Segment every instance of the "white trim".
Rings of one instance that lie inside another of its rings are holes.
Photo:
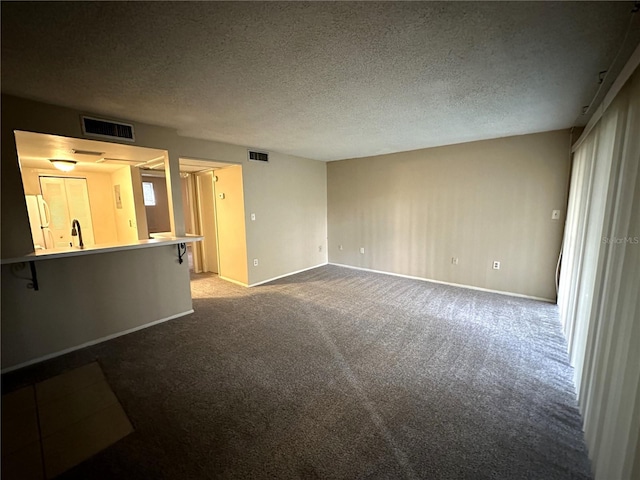
[[[341,267],[370,272],[394,276],[404,278],[428,282],[463,288],[499,294],[509,296],[541,301],[555,304],[557,300],[541,297],[532,296],[511,292],[489,289],[468,285],[448,282],[425,278],[377,270],[329,262],[328,264]]]
[[[218,275],[219,278],[226,281],[233,283],[240,286],[247,287],[248,287],[248,284],[220,275]]]
[[[328,264],[328,261],[314,266],[308,267],[303,269],[288,273],[275,277],[262,281],[255,283],[249,285],[249,287],[253,287],[257,286],[273,281],[293,275],[324,266]]]
[[[190,310],[180,313],[161,319],[144,324],[127,330],[116,333],[72,347],[24,362],[1,370],[0,373],[3,374],[47,360],[84,348],[91,346],[140,330],[171,320],[193,313],[195,312],[192,308]]]
[[[603,100],[587,124],[583,132],[576,142],[572,145],[572,152],[575,152],[585,140],[589,134],[625,84],[640,65],[640,44],[635,50],[608,91]]]

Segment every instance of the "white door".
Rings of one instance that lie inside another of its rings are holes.
[[[93,232],[93,227],[86,179],[80,178],[65,178],[64,183],[67,197],[67,201],[69,212],[69,217],[71,220],[76,219],[80,222],[83,238],[83,243],[88,246],[95,244]]]
[[[40,183],[42,195],[49,207],[50,219],[49,228],[53,236],[54,242],[54,248],[67,248],[78,243],[78,239],[72,239],[71,232],[71,224],[73,219],[77,219],[81,225],[84,245],[94,245],[93,230],[86,179],[78,178],[49,177],[40,176]]]

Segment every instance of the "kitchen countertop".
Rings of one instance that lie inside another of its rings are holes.
[[[61,258],[105,253],[144,248],[195,242],[203,240],[202,236],[188,234],[183,237],[163,236],[156,238],[141,240],[134,242],[105,244],[82,247],[84,248],[74,247],[59,249],[55,249],[39,250],[21,257],[1,259],[0,264],[8,264]]]

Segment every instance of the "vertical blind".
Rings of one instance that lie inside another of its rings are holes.
[[[596,480],[612,480],[640,479],[640,69],[636,69],[586,138],[575,151],[565,232],[558,301],[571,362],[574,367],[579,406],[583,415],[585,435]]]

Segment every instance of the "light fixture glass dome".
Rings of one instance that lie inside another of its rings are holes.
[[[64,172],[69,172],[73,170],[74,169],[77,162],[72,160],[56,159],[50,159],[50,162],[58,169]]]

